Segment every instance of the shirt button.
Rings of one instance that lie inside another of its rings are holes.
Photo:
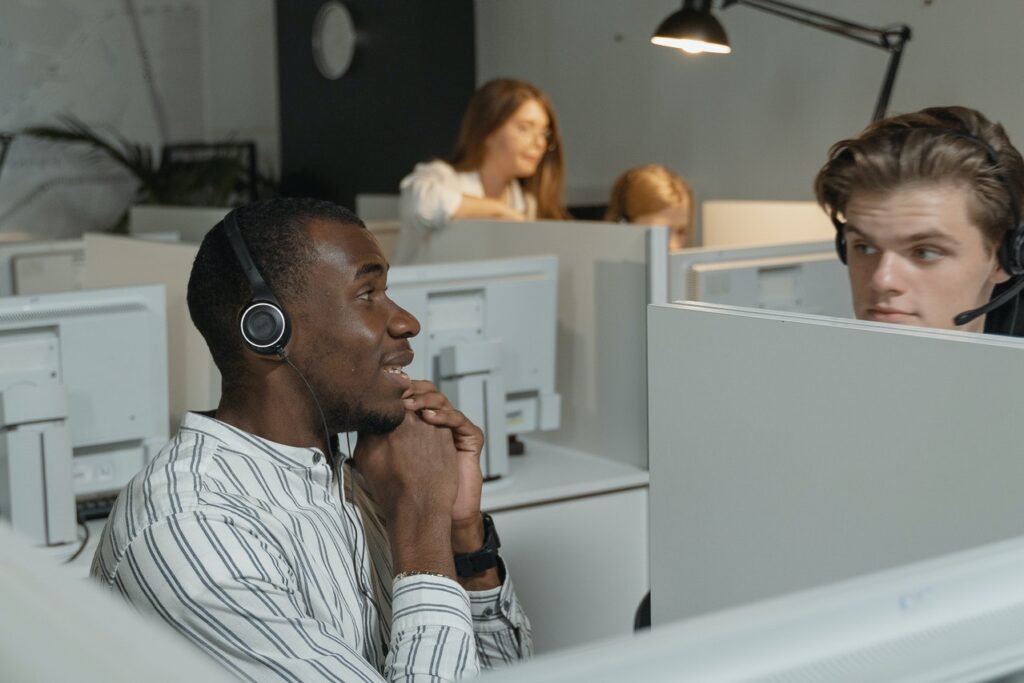
[[[509,610],[511,606],[511,602],[509,600],[505,600],[503,604],[504,610],[508,611]]]
[[[492,608],[488,607],[483,610],[483,615],[486,616],[491,616],[494,612]]]
[[[319,453],[314,453],[313,458],[313,463],[315,464],[319,464],[321,460],[321,454]]]

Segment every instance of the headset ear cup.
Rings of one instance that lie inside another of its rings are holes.
[[[847,264],[847,247],[845,237],[845,232],[841,226],[837,226],[837,230],[835,238],[835,246],[838,257],[843,264]]]
[[[1004,238],[1000,246],[998,255],[1000,264],[1005,272],[1012,277],[1024,274],[1024,225],[1017,225],[1014,230],[1010,231]]]
[[[262,301],[249,303],[240,316],[240,331],[244,341],[256,353],[268,355],[276,354],[286,346],[290,337],[290,322],[287,316],[281,308],[273,303]]]

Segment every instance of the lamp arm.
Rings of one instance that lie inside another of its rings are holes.
[[[888,28],[879,28],[859,24],[778,0],[723,0],[723,9],[739,4],[854,40],[889,52],[890,56],[883,83],[871,122],[884,118],[905,44],[911,37],[910,27],[906,25],[899,25]]]
[[[897,72],[901,59],[905,42],[910,39],[910,28],[904,25],[889,48],[890,56],[883,83],[872,118],[872,122],[876,122],[885,117]]]
[[[736,4],[744,5],[825,30],[831,30],[836,33],[843,29],[850,32],[876,35],[884,32],[884,30],[854,22],[779,0],[723,0],[722,8],[725,9]]]

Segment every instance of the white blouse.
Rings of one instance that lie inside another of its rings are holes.
[[[393,264],[406,264],[418,261],[433,232],[445,228],[461,203],[463,195],[483,198],[485,194],[479,172],[459,172],[446,162],[437,160],[417,164],[412,173],[405,177],[400,183],[401,195],[400,208],[401,228],[393,259]],[[506,195],[508,206],[532,219],[536,217],[536,201],[534,197],[524,192],[519,182],[514,180],[509,185]]]

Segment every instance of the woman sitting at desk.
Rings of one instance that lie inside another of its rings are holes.
[[[664,225],[670,228],[669,247],[671,251],[686,247],[693,229],[693,198],[691,189],[685,180],[664,166],[652,164],[630,168],[618,178],[612,188],[605,220],[651,225]]]
[[[505,220],[522,220],[538,218],[561,219],[567,217],[562,205],[564,169],[559,132],[554,112],[546,96],[532,84],[512,79],[494,79],[481,86],[471,98],[464,116],[451,162],[439,160],[419,164],[401,183],[401,230],[394,258],[394,263],[410,263],[416,261],[431,232],[445,227],[453,218],[479,218]]]

